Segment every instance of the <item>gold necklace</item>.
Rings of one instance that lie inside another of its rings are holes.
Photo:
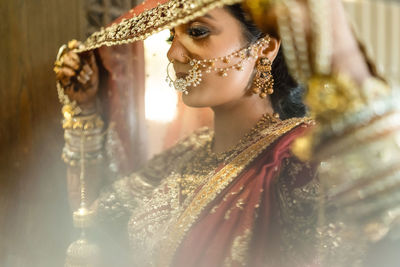
[[[199,150],[195,151],[190,159],[186,161],[185,166],[182,168],[181,177],[178,182],[180,184],[181,192],[181,196],[185,198],[196,190],[200,184],[204,182],[205,177],[209,177],[216,169],[219,165],[232,159],[247,147],[261,138],[262,136],[261,131],[280,121],[279,119],[269,114],[264,114],[260,120],[256,124],[248,133],[241,138],[239,142],[230,149],[221,153],[214,153],[212,150],[214,139],[214,135],[211,131],[206,143]]]
[[[272,124],[280,121],[277,116],[266,113],[262,117],[251,130],[240,139],[239,142],[226,151],[218,153],[212,152],[212,148],[214,144],[214,135],[212,138],[211,142],[207,144],[206,148],[209,156],[211,157],[215,157],[222,160],[223,159],[228,160],[226,159],[232,158],[232,156],[237,154],[245,148],[252,143],[256,142],[260,137],[260,132],[268,127]]]

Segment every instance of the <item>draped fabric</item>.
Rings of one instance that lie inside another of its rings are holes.
[[[133,261],[138,266],[263,266],[306,266],[314,266],[317,255],[314,249],[318,187],[318,183],[314,177],[314,168],[296,158],[291,152],[291,145],[296,138],[304,134],[309,128],[310,121],[296,118],[277,123],[262,131],[262,138],[250,143],[233,158],[220,164],[208,174],[198,175],[187,173],[185,166],[202,159],[196,158],[211,141],[207,132],[202,131],[191,136],[157,157],[142,171],[133,174],[116,183],[111,191],[106,192],[106,198],[101,201],[99,213],[109,213],[122,214],[127,207],[131,207],[127,212],[130,216],[128,227]],[[182,181],[191,181],[195,179],[202,181],[187,197],[183,197]],[[151,184],[156,185],[151,193]],[[168,162],[164,168],[164,162]]]
[[[172,1],[164,0],[146,0],[121,16],[110,24],[96,32],[85,41],[82,49],[76,51],[83,52],[94,51],[97,56],[97,63],[102,67],[100,86],[101,90],[100,95],[104,116],[110,128],[106,146],[110,162],[111,169],[117,177],[127,175],[141,165],[147,157],[146,152],[146,134],[144,100],[145,81],[144,64],[144,50],[142,41],[150,35],[163,29],[167,29],[192,18],[202,15],[211,9],[225,4],[225,0],[218,1],[202,0],[192,0],[188,1],[176,0]],[[210,125],[210,115],[208,111],[194,112],[196,119],[189,119],[194,123],[188,124],[188,116],[185,112],[185,108],[181,107],[178,118],[170,127],[166,138],[165,147],[169,147],[176,142],[179,138],[201,126]]]
[[[117,176],[127,175],[141,165],[146,157],[146,142],[145,125],[144,102],[144,92],[145,88],[144,79],[144,51],[142,42],[137,42],[132,44],[109,47],[102,47],[97,50],[98,58],[98,64],[102,66],[100,76],[101,80],[100,85],[100,96],[105,120],[108,122],[109,128],[106,147],[110,161],[110,166]]]
[[[96,59],[97,63],[100,67],[100,99],[103,115],[109,127],[107,139],[106,148],[110,164],[110,168],[116,177],[127,175],[142,165],[147,158],[147,145],[144,102],[145,86],[144,53],[143,42],[139,41],[127,44],[118,44],[111,46],[101,46],[92,50],[96,55]],[[122,20],[126,20],[166,2],[166,0],[148,0],[127,12],[107,26],[120,24]]]
[[[175,223],[167,224],[167,220],[162,218],[164,232],[168,238],[154,239],[146,243],[157,246],[157,250],[149,247],[155,258],[145,258],[139,266],[153,265],[164,266],[266,266],[276,267],[289,266],[313,266],[316,255],[311,247],[295,233],[291,232],[292,217],[287,214],[298,214],[294,218],[311,218],[303,221],[303,226],[298,228],[311,231],[315,225],[313,219],[314,208],[303,209],[305,204],[315,207],[314,203],[298,203],[302,207],[297,211],[292,193],[301,190],[313,181],[313,170],[302,162],[298,162],[301,170],[293,174],[291,162],[294,158],[290,151],[291,144],[296,137],[303,135],[307,128],[302,119],[296,119],[287,127],[282,123],[285,130],[269,132],[261,142],[261,148],[253,144],[260,152],[254,158],[246,159],[247,155],[253,155],[252,146],[227,163],[218,167],[215,175],[209,180],[224,178],[223,171],[239,170],[236,176],[217,191],[214,191],[209,203],[202,205],[200,210],[195,206],[207,186],[217,190],[207,182],[197,189],[192,202],[188,201],[179,206]],[[145,157],[144,76],[143,43],[117,37],[123,31],[127,21],[165,3],[172,2],[179,4],[184,1],[164,1],[148,1],[127,13],[110,25],[115,31],[105,33],[105,37],[113,36],[109,46],[94,44],[94,48],[101,71],[101,87],[100,98],[102,103],[104,116],[109,126],[106,148],[110,159],[110,165],[118,176],[126,175],[135,170]],[[100,199],[99,212],[103,209],[108,212],[113,212],[128,208],[131,218],[129,224],[130,238],[134,248],[132,252],[133,257],[138,257],[146,242],[137,238],[149,239],[159,234],[151,223],[142,222],[143,229],[139,229],[137,218],[154,218],[159,219],[153,207],[160,207],[165,210],[172,207],[180,194],[178,186],[173,198],[168,190],[170,185],[158,187],[158,184],[169,180],[170,173],[164,177],[158,170],[159,166],[152,166],[141,172],[137,172],[113,184],[110,190],[104,192],[104,200]],[[141,200],[154,196],[150,192],[154,188],[165,195],[162,203],[155,200],[146,213],[140,213],[140,208],[146,207]],[[159,156],[152,164],[162,161],[171,163],[168,168],[174,169],[174,164],[183,164],[175,155],[172,161]],[[176,128],[171,128],[170,134],[171,140],[182,134]],[[180,229],[181,221],[189,220],[187,232]],[[210,3],[224,4],[229,1],[202,1],[206,6]],[[202,13],[188,13],[187,20],[193,15],[198,16],[207,11],[202,9]],[[200,211],[196,216],[190,214],[191,210]],[[153,236],[147,235],[146,231],[151,228]],[[180,172],[175,172],[171,177],[175,179]],[[285,181],[284,173],[291,177]],[[97,40],[95,35],[88,43]],[[288,255],[293,258],[281,261]],[[199,140],[193,140],[197,146]],[[183,5],[175,8],[184,9]],[[166,153],[174,155],[178,153]]]
[[[202,266],[206,267],[217,266],[274,266],[290,266],[291,262],[280,262],[283,256],[281,234],[282,221],[279,217],[280,210],[279,197],[275,194],[280,190],[276,187],[278,183],[277,179],[286,179],[282,175],[286,160],[291,160],[293,156],[290,151],[290,147],[293,141],[308,129],[304,127],[298,127],[281,138],[269,147],[236,178],[202,213],[200,217],[186,235],[175,255],[172,266]],[[296,175],[297,179],[292,179],[288,184],[291,193],[297,188],[301,188],[312,182],[314,175],[313,168],[306,168]],[[317,255],[313,254],[307,261],[303,258],[297,259],[297,266],[314,266]],[[302,214],[311,218],[308,226],[311,230],[315,225],[310,214]],[[310,244],[309,251],[313,251]]]

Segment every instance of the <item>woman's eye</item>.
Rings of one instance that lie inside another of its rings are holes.
[[[198,38],[203,38],[207,36],[210,32],[210,30],[206,28],[202,27],[191,27],[189,28],[188,28],[187,32],[191,37]]]
[[[166,40],[167,43],[171,44],[174,38],[174,36],[172,33]]]
[[[210,31],[208,28],[202,27],[189,27],[187,30],[187,34],[193,38],[196,39],[200,39],[205,37],[209,35]],[[174,35],[175,35],[173,31],[172,30],[170,35],[166,40],[166,42],[170,44],[172,43],[174,39]]]

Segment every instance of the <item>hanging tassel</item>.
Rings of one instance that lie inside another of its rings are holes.
[[[65,267],[96,267],[100,266],[100,251],[99,247],[95,244],[90,242],[87,238],[85,233],[85,229],[91,227],[93,223],[93,212],[86,208],[86,187],[85,182],[84,147],[84,139],[85,137],[82,129],[81,140],[81,151],[80,168],[81,166],[80,175],[81,199],[80,208],[73,213],[73,219],[75,227],[81,229],[81,235],[79,239],[74,242],[69,246],[67,250],[65,263]]]
[[[100,266],[100,252],[99,248],[96,244],[92,243],[87,239],[84,231],[83,230],[79,239],[70,244],[67,250],[66,256],[65,267],[96,267]]]

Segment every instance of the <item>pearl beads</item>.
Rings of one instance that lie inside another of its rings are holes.
[[[262,46],[268,45],[271,37],[267,36],[262,38],[255,43],[247,47],[240,50],[234,52],[226,56],[210,59],[196,60],[198,59],[190,59],[189,63],[192,68],[186,77],[178,79],[174,81],[169,74],[169,69],[167,66],[167,77],[166,81],[178,91],[183,93],[188,94],[188,86],[197,87],[202,80],[202,72],[204,69],[205,73],[217,72],[222,77],[227,77],[229,71],[234,70],[243,71],[243,66],[245,62],[251,59],[256,59],[259,51],[264,47]],[[222,64],[229,64],[234,58],[238,58],[239,60],[237,63],[226,67],[216,67],[216,62],[222,62]]]

